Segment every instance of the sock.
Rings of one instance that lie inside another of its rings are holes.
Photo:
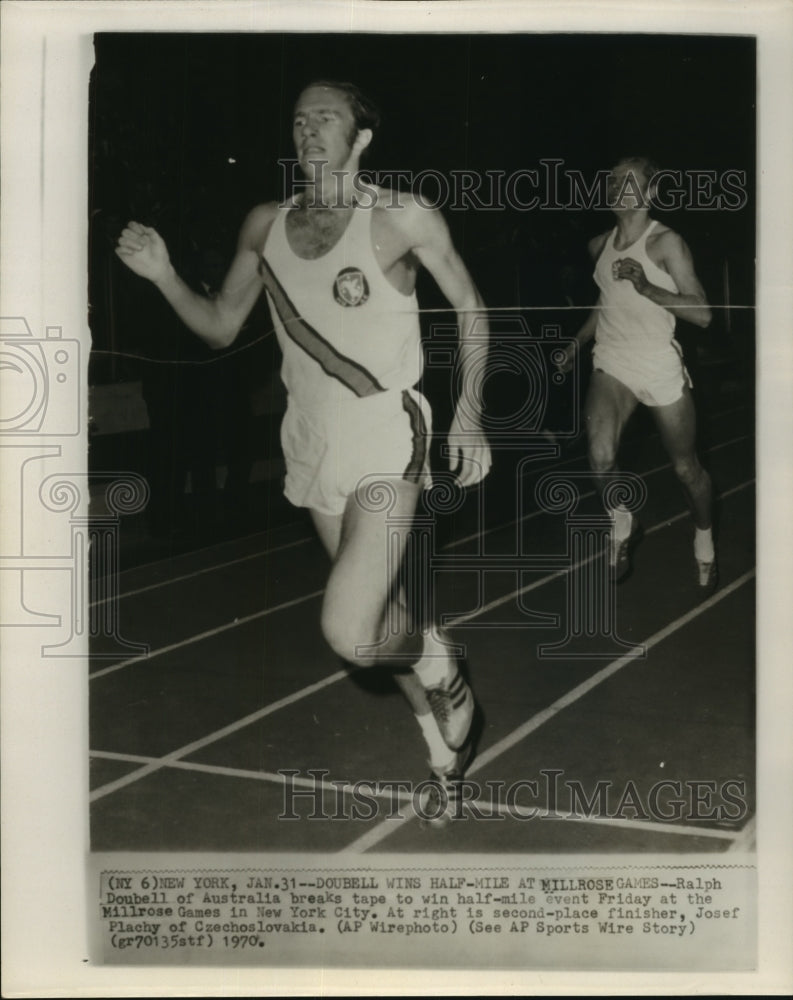
[[[424,645],[422,657],[413,665],[412,669],[424,687],[432,687],[442,683],[448,675],[450,662],[450,658],[446,647],[435,639],[429,631],[424,636]]]
[[[705,563],[709,563],[713,561],[715,557],[715,552],[711,528],[703,529],[695,528],[694,547],[695,558],[699,561]]]
[[[617,507],[610,511],[614,526],[614,540],[619,541],[624,540],[630,536],[632,526],[633,518],[631,513],[623,507]]]
[[[433,714],[430,712],[423,715],[415,715],[428,749],[430,756],[430,765],[434,770],[442,771],[452,763],[456,756],[455,752],[449,749],[443,739]]]

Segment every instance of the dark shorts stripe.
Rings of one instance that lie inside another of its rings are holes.
[[[316,361],[328,375],[339,380],[358,396],[363,397],[385,391],[383,386],[362,366],[341,354],[301,317],[264,257],[259,255],[259,272],[285,330],[292,340]]]
[[[406,389],[402,394],[403,407],[409,416],[411,425],[413,445],[412,455],[409,463],[403,474],[404,479],[414,484],[418,484],[425,469],[428,444],[426,423],[420,407]]]

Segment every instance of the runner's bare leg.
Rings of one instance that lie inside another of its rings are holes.
[[[596,475],[598,489],[602,491],[606,483],[605,478],[597,478],[598,474],[613,472],[617,467],[617,455],[622,434],[628,420],[638,405],[635,395],[622,383],[611,375],[597,369],[592,374],[585,404],[585,422],[587,431],[590,467]]]
[[[710,529],[712,517],[712,486],[709,474],[701,465],[696,452],[696,416],[691,390],[685,385],[682,397],[672,404],[650,408],[659,431],[662,442],[669,456],[676,474],[681,483],[692,513],[695,526],[700,529]]]
[[[386,565],[386,533],[385,514],[363,511],[352,496],[343,515],[331,515],[312,510],[311,515],[320,538],[333,562],[322,613],[323,626],[334,634],[333,648],[350,662],[363,664],[362,659],[354,655],[354,646],[376,641],[382,637],[388,614],[396,615],[395,620],[413,626],[402,593],[395,599],[392,593],[394,581],[400,566]],[[393,675],[416,715],[425,715],[431,711],[423,686],[410,668],[412,653],[417,661],[422,651],[421,636],[414,634],[398,645],[398,652],[408,658],[391,662],[404,666]],[[405,482],[399,490],[400,515],[408,523],[417,503],[420,488]],[[375,662],[382,662],[395,645],[390,643],[382,648]],[[337,623],[351,625],[346,638],[341,636]],[[404,554],[407,535],[406,530],[400,540],[400,555]]]

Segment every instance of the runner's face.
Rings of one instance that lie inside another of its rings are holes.
[[[643,168],[636,163],[631,161],[618,163],[610,172],[607,187],[609,207],[615,212],[636,210],[647,206],[638,202],[637,195],[641,191],[642,198],[646,198],[649,179],[645,175]]]
[[[325,161],[331,170],[343,168],[347,163],[357,131],[351,110],[344,94],[331,88],[319,87],[310,87],[300,95],[295,108],[293,124],[293,137],[298,160],[304,173],[313,172],[312,161]]]

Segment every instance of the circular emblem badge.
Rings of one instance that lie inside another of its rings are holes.
[[[369,299],[370,290],[366,277],[360,269],[353,267],[348,267],[341,270],[337,275],[334,281],[333,294],[337,303],[345,307],[356,307],[365,303]]]

